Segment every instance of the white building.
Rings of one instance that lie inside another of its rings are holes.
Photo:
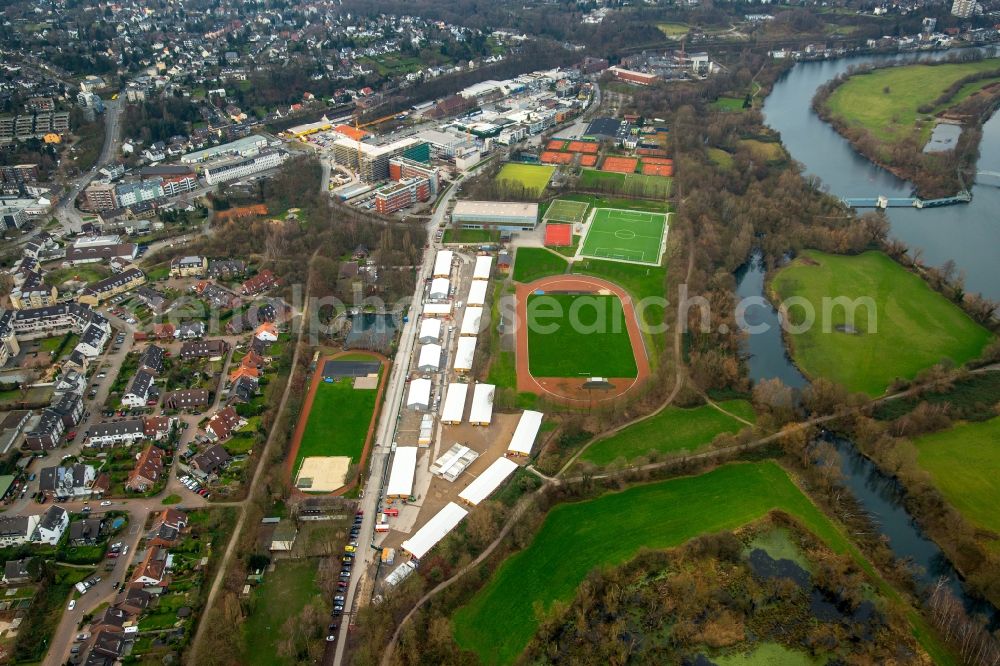
[[[470,372],[473,366],[476,346],[478,338],[473,336],[464,336],[459,338],[454,361],[453,369],[458,373],[465,373]]]
[[[440,341],[442,327],[441,320],[433,318],[424,318],[421,323],[418,335],[418,343],[425,344],[436,343]]]
[[[53,505],[42,515],[37,525],[33,539],[32,541],[46,543],[52,545],[57,545],[62,535],[68,526],[70,521],[68,512],[60,506]]]
[[[446,317],[451,315],[452,311],[452,305],[450,301],[449,302],[437,303],[425,302],[422,312],[423,316],[428,318],[435,317]]]
[[[465,407],[469,385],[464,383],[451,383],[448,387],[441,415],[441,419],[443,423],[453,425],[460,424],[464,417]]]
[[[450,277],[453,258],[454,255],[452,251],[448,250],[441,250],[436,254],[433,273],[433,277],[437,278],[440,277],[446,278]]]
[[[479,453],[464,445],[456,443],[444,454],[437,459],[430,467],[430,473],[453,483],[479,456]]]
[[[430,298],[436,300],[444,300],[448,298],[450,293],[450,282],[448,278],[442,278],[434,278],[431,284],[429,295]]]
[[[471,306],[484,306],[488,289],[488,281],[476,280],[471,283],[469,294],[467,300],[467,304]]]
[[[409,498],[413,493],[413,488],[418,448],[413,446],[398,446],[393,455],[393,459],[385,494],[387,498]]]
[[[469,421],[472,425],[483,426],[489,426],[492,419],[494,397],[496,385],[479,383],[475,387],[470,412]]]
[[[526,457],[530,455],[544,416],[541,412],[526,410],[522,414],[514,433],[513,434],[506,455],[511,456]]]
[[[489,280],[492,272],[493,257],[489,255],[479,255],[476,259],[473,274],[473,280]]]
[[[427,411],[430,406],[430,398],[432,383],[430,379],[419,378],[411,381],[409,388],[406,406],[407,408],[419,411]]]
[[[460,336],[477,336],[481,329],[483,308],[479,306],[468,306],[465,311],[460,331]]]
[[[440,368],[442,353],[442,348],[440,344],[428,344],[422,346],[420,353],[417,367],[420,371],[427,372],[438,372]]]
[[[237,160],[206,168],[204,174],[206,183],[210,185],[240,179],[280,166],[287,158],[287,153],[276,150],[268,150],[252,157]]]
[[[463,490],[459,495],[459,499],[468,504],[475,506],[486,499],[519,467],[516,462],[508,458],[502,457],[495,461]]]
[[[412,536],[401,544],[402,549],[416,559],[420,559],[436,544],[456,527],[467,514],[466,510],[452,502],[450,502],[443,508]]]

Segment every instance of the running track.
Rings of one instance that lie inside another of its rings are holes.
[[[569,404],[587,403],[590,399],[581,387],[585,380],[576,378],[536,378],[530,374],[528,358],[527,305],[528,296],[537,290],[550,291],[573,291],[591,293],[605,291],[616,294],[622,302],[629,336],[636,362],[638,373],[635,378],[611,378],[617,390],[601,394],[596,402],[615,399],[642,385],[650,375],[649,358],[639,326],[635,309],[630,295],[618,285],[596,277],[571,275],[560,275],[541,279],[528,284],[516,284],[516,319],[514,323],[516,336],[516,353],[517,387],[519,392],[531,392]]]

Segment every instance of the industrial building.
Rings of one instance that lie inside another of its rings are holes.
[[[244,159],[237,160],[206,168],[204,172],[206,183],[210,185],[240,179],[281,165],[287,158],[287,153],[277,150],[269,150]]]
[[[459,201],[455,206],[451,214],[452,223],[466,229],[496,229],[504,231],[530,231],[534,229],[537,223],[538,215],[538,203],[501,202],[483,201]]]
[[[634,84],[646,86],[650,85],[659,79],[655,74],[649,74],[612,66],[607,71],[612,73],[613,76],[618,80]]]
[[[193,164],[224,157],[239,157],[243,158],[255,156],[269,145],[267,139],[260,135],[252,135],[226,144],[222,144],[186,154],[181,157],[180,161],[185,164]]]

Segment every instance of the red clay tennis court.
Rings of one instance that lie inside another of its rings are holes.
[[[635,173],[639,160],[635,158],[625,157],[606,157],[601,167],[601,171],[622,173],[626,174]]]
[[[568,164],[573,160],[573,153],[567,153],[548,151],[544,151],[540,157],[540,161],[545,164],[550,164],[563,165]]]
[[[563,247],[572,246],[572,226],[568,224],[562,224],[546,223],[544,246]]]
[[[549,141],[546,146],[546,150],[551,151],[561,151],[565,149],[567,141],[554,139]]]
[[[597,162],[598,156],[594,154],[588,154],[584,155],[581,155],[580,161],[580,165],[587,167],[592,167],[596,166]]]
[[[567,151],[591,154],[596,154],[598,151],[598,144],[590,142],[576,141],[570,141],[566,149]]]
[[[642,174],[654,176],[664,176],[668,177],[673,176],[673,165],[659,164],[652,164],[644,163],[642,166]]]
[[[668,154],[665,150],[657,148],[639,148],[635,153],[641,156],[662,156],[664,157]]]
[[[673,160],[668,158],[654,157],[645,157],[641,160],[643,165],[649,164],[668,165],[673,165]]]

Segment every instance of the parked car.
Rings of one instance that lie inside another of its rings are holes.
[[[75,609],[76,605],[76,600],[70,600],[70,601],[68,605],[68,611],[72,611]]]

